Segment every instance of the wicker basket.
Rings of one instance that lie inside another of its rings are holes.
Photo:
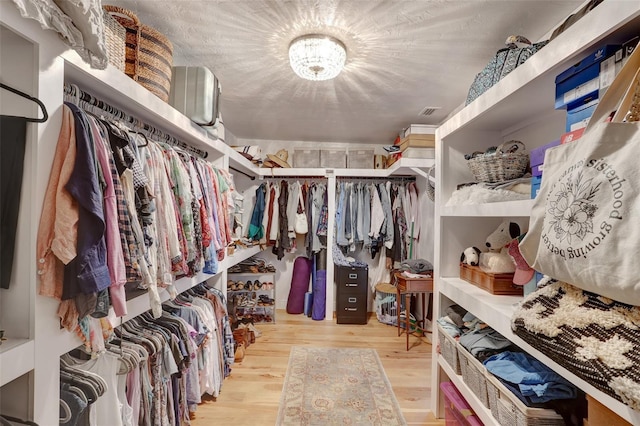
[[[126,9],[116,6],[106,5],[102,8],[121,25],[125,31],[125,61],[124,72],[134,80],[138,80],[138,50],[140,39],[140,22],[135,13]]]
[[[495,377],[487,371],[486,374],[486,381],[490,407],[493,416],[501,425],[518,426],[561,426],[565,425],[563,418],[553,410],[549,409],[532,408],[528,407],[523,403]]]
[[[173,60],[173,48],[172,44],[167,37],[153,28],[143,24],[140,28],[140,41],[138,53],[139,68],[138,77],[138,82],[164,101],[168,102],[170,94]]]
[[[431,201],[435,201],[435,165],[428,170],[427,175],[427,180],[426,191],[427,195]]]
[[[485,407],[491,408],[490,405],[487,390],[486,368],[469,352],[460,343],[456,343],[460,368],[462,374],[463,380]]]
[[[460,362],[459,362],[457,350],[457,344],[456,340],[445,331],[440,324],[437,325],[438,331],[438,337],[440,346],[440,350],[441,354],[447,363],[454,371],[457,375],[461,374]]]
[[[508,141],[499,146],[494,154],[488,155],[479,155],[467,160],[467,164],[477,181],[481,182],[494,183],[501,182],[522,177],[526,172],[529,161],[529,155],[523,143],[519,141]]]
[[[108,58],[109,63],[117,69],[124,73],[125,69],[125,49],[126,31],[124,27],[109,13],[105,11],[103,14],[103,21],[105,29],[105,35]]]

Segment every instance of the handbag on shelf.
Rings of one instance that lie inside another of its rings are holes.
[[[300,213],[296,213],[294,227],[295,232],[298,234],[306,234],[309,229],[308,222],[306,214],[302,197],[302,191],[299,191],[299,196],[298,198]]]
[[[640,209],[640,169],[635,161],[640,155],[640,126],[637,122],[640,105],[640,49],[636,49],[600,101],[582,137],[577,141],[557,146],[546,151],[544,173],[539,193],[534,203],[527,235],[520,244],[520,250],[529,265],[544,274],[582,289],[628,304],[640,306],[640,264],[634,256],[640,246],[640,229],[637,223],[637,213]],[[609,120],[615,110],[616,114]]]
[[[507,38],[505,42],[507,47],[497,51],[495,55],[489,62],[481,72],[477,74],[469,90],[465,105],[467,105],[477,98],[529,58],[548,43],[547,40],[536,43],[531,43],[527,38],[517,35],[512,35]],[[525,45],[522,48],[519,44]]]
[[[562,24],[555,29],[549,39],[550,41],[554,39],[592,10],[604,0],[591,0],[575,13],[568,16]]]

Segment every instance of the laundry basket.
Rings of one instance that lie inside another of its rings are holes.
[[[397,292],[396,287],[388,283],[378,283],[376,286],[375,307],[376,315],[379,322],[390,325],[396,326],[397,324],[398,313],[396,296]]]

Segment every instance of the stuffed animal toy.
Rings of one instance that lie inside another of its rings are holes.
[[[474,246],[467,248],[462,252],[460,262],[466,264],[473,266],[478,266],[479,262],[479,257],[481,252],[479,248]]]
[[[495,231],[493,231],[486,239],[486,245],[490,252],[498,252],[505,251],[509,243],[520,235],[520,226],[514,222],[510,222],[508,219],[504,219]]]
[[[520,235],[520,226],[516,223],[505,219],[500,224],[486,239],[486,245],[489,250],[488,252],[480,254],[480,267],[484,270],[493,273],[510,273],[515,272],[516,266],[513,258],[509,255],[508,248],[509,243]]]
[[[495,273],[510,273],[515,271],[516,267],[512,257],[508,254],[508,246],[511,241],[520,235],[520,228],[518,224],[505,219],[486,239],[485,244],[489,252],[482,252],[476,247],[468,247],[461,253],[461,263],[473,266],[480,266],[484,271]]]

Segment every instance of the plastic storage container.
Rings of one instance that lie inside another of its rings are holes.
[[[483,424],[481,420],[475,414],[470,406],[457,389],[452,382],[444,382],[440,384],[440,388],[443,392],[445,405],[445,418],[446,426],[482,426]]]

